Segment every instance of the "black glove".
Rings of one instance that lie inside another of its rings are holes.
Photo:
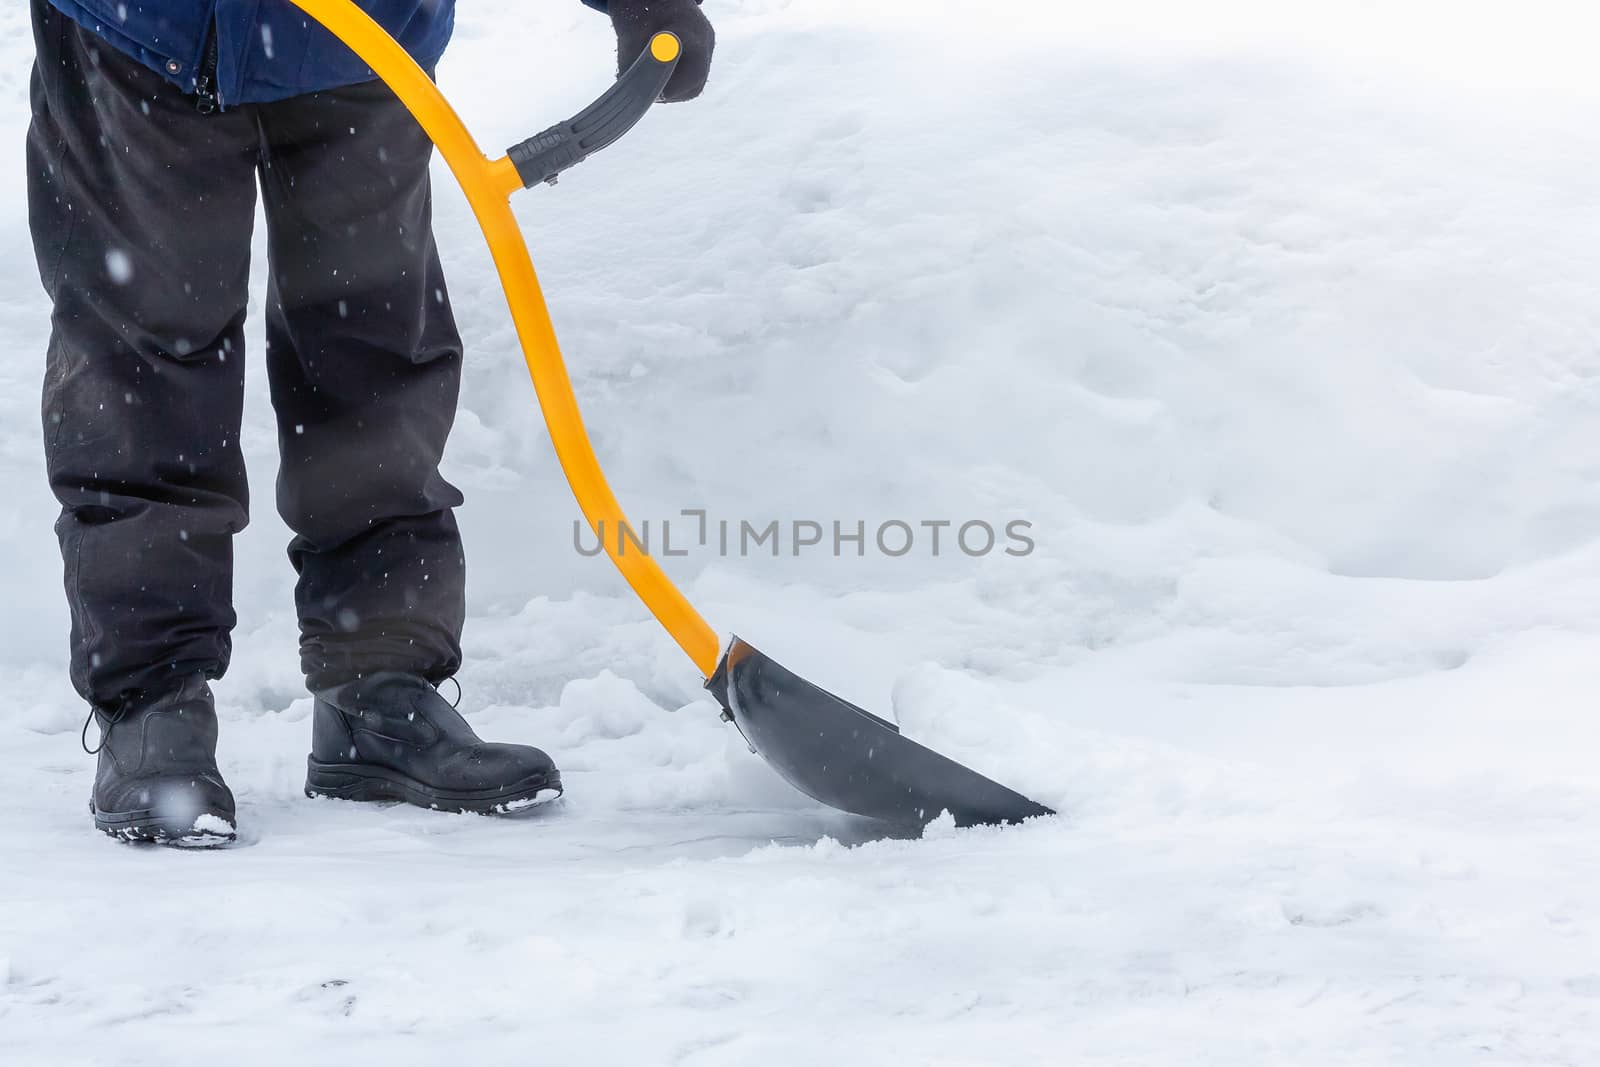
[[[701,11],[697,0],[609,0],[607,7],[618,37],[618,68],[619,74],[641,55],[654,34],[664,31],[673,32],[681,41],[682,53],[661,98],[664,102],[677,102],[692,99],[699,95],[707,81],[715,40],[713,27]]]

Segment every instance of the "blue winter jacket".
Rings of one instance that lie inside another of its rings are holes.
[[[61,12],[190,93],[215,94],[221,106],[265,102],[368,80],[375,76],[348,48],[286,0],[49,0]],[[358,4],[395,37],[424,68],[431,68],[441,57],[453,29],[455,0],[357,0]],[[583,0],[590,6],[605,10],[605,0]]]

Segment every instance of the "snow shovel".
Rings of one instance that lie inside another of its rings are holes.
[[[429,135],[463,189],[491,249],[555,451],[582,512],[631,588],[701,671],[707,687],[749,745],[795,787],[824,804],[857,814],[899,824],[925,824],[947,810],[959,825],[1014,822],[1053,811],[903,736],[895,725],[806,682],[735,635],[724,651],[720,638],[646,552],[625,553],[602,533],[629,527],[591,448],[528,250],[509,205],[510,194],[543,182],[553,184],[559,174],[620,137],[658,100],[677,62],[681,43],[670,33],[656,34],[646,51],[590,107],[491,159],[483,153],[443,95],[401,46],[351,0],[292,0],[350,47],[395,93]]]

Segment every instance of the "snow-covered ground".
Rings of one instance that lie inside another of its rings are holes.
[[[764,556],[668,560],[701,610],[815,680],[1062,811],[1052,821],[896,839],[815,806],[780,782],[719,721],[693,670],[601,561],[573,551],[571,503],[549,449],[484,247],[442,170],[438,224],[471,361],[449,472],[465,489],[472,604],[463,708],[485,736],[541,743],[565,768],[568,798],[534,817],[498,821],[303,799],[308,707],[297,672],[284,530],[265,502],[239,544],[237,663],[220,687],[223,768],[239,797],[244,847],[204,855],[120,848],[93,833],[85,811],[92,761],[81,753],[36,419],[46,309],[33,272],[20,186],[28,43],[22,4],[0,11],[0,340],[0,547],[7,603],[0,634],[10,699],[0,733],[0,1064],[244,1063],[951,1064],[1595,1064],[1600,1058],[1600,218],[1593,19],[1578,3],[1321,5],[1264,3],[707,0],[721,34],[712,87],[697,104],[662,109],[611,150],[519,203],[600,455],[637,520],[698,508],[735,522],[1030,521],[1033,553]],[[487,146],[505,145],[584,103],[607,79],[609,26],[577,3],[469,2],[440,79]],[[258,373],[245,436],[258,486],[274,472],[272,421]]]

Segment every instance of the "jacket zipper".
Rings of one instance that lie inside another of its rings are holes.
[[[203,114],[213,114],[219,110],[220,102],[217,90],[216,77],[218,62],[218,48],[215,21],[208,28],[203,57],[196,77],[195,88],[197,110]]]

